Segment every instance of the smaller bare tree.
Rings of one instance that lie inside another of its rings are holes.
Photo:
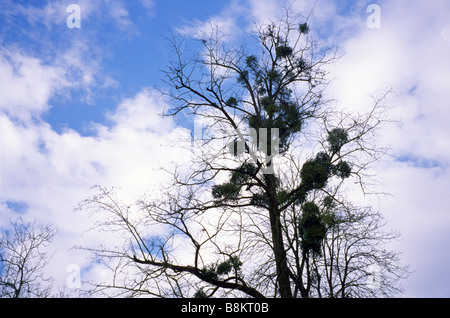
[[[50,225],[38,225],[34,222],[25,223],[20,217],[17,220],[11,223],[11,229],[3,232],[0,237],[0,297],[5,298],[48,297],[50,294],[52,286],[52,279],[45,277],[43,271],[48,262],[47,254],[44,250],[52,240],[56,234],[56,229]]]

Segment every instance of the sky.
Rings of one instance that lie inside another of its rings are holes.
[[[172,31],[190,38],[213,22],[231,35],[250,30],[255,23],[261,23],[279,15],[282,1],[257,0],[205,1],[145,0],[125,1],[119,0],[21,1],[3,0],[0,4],[0,228],[6,228],[9,220],[17,217],[55,225],[59,232],[51,247],[54,252],[48,270],[56,279],[56,285],[64,287],[73,264],[80,266],[88,276],[89,258],[72,246],[88,243],[93,237],[85,231],[92,226],[92,219],[74,209],[77,203],[93,194],[92,185],[120,188],[122,197],[132,200],[144,192],[158,193],[158,184],[164,177],[160,168],[169,169],[173,160],[183,156],[174,146],[176,141],[189,136],[189,122],[159,115],[172,104],[159,91],[167,88],[162,74],[172,53],[167,39]],[[328,43],[336,44],[343,56],[329,68],[330,83],[326,93],[336,101],[336,107],[362,113],[373,104],[371,96],[392,88],[385,101],[389,114],[397,122],[384,126],[378,134],[379,143],[390,147],[390,155],[373,168],[382,183],[381,190],[391,195],[373,200],[387,221],[387,228],[400,232],[401,240],[392,244],[413,272],[402,284],[405,297],[450,297],[450,252],[450,179],[449,164],[450,108],[448,104],[450,88],[450,2],[446,0],[420,1],[355,1],[317,0],[310,23],[312,34]],[[296,0],[290,2],[293,10],[300,12],[311,10],[312,1]],[[67,10],[72,3],[79,8],[79,27],[70,27],[75,20],[69,18],[75,11]]]

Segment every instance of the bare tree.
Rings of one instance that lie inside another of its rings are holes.
[[[187,114],[203,120],[203,131],[215,131],[201,136],[194,134],[191,168],[171,171],[174,181],[160,199],[143,199],[134,204],[122,203],[113,191],[98,187],[98,195],[83,201],[78,208],[107,213],[106,220],[97,225],[127,239],[127,243],[120,249],[103,246],[90,249],[113,271],[112,282],[99,283],[96,290],[136,296],[183,297],[241,296],[254,297],[320,297],[388,295],[397,290],[396,284],[405,272],[390,254],[379,249],[371,250],[378,243],[394,238],[390,234],[378,235],[380,215],[353,208],[342,196],[347,182],[357,182],[366,193],[370,164],[379,160],[386,150],[374,146],[373,139],[376,129],[385,121],[382,102],[384,95],[374,99],[373,108],[366,114],[349,114],[336,111],[323,96],[327,84],[325,66],[336,60],[336,50],[311,39],[307,17],[293,16],[288,9],[282,19],[258,27],[256,33],[249,35],[241,47],[231,47],[217,28],[211,27],[211,34],[198,34],[201,51],[197,57],[185,57],[187,51],[185,39],[172,38],[175,57],[165,74],[173,107],[167,115]],[[364,265],[380,265],[380,283],[370,285]]]
[[[307,261],[309,268],[305,270],[310,278],[305,289],[314,297],[392,297],[402,291],[397,281],[408,277],[408,267],[400,265],[399,253],[387,249],[387,243],[398,238],[399,234],[395,232],[384,232],[383,228],[385,224],[380,214],[370,208],[355,208],[350,206],[338,208],[329,206],[325,209],[334,209],[333,216],[327,219],[327,237],[324,241],[320,255],[312,255]]]
[[[11,229],[4,232],[0,238],[0,296],[6,298],[43,297],[49,297],[52,286],[52,279],[44,276],[44,269],[48,262],[47,254],[44,250],[56,234],[56,230],[51,225],[42,226],[38,226],[34,223],[26,223],[20,218],[11,223]]]

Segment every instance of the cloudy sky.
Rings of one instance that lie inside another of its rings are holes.
[[[88,216],[72,211],[76,204],[93,193],[91,185],[118,186],[129,200],[147,191],[156,191],[162,167],[166,168],[181,153],[173,147],[175,141],[190,135],[185,122],[159,116],[171,103],[157,91],[165,88],[161,71],[166,66],[171,52],[166,38],[170,30],[189,36],[206,28],[212,22],[231,34],[251,30],[253,24],[263,22],[280,12],[280,1],[257,0],[211,1],[140,0],[132,1],[113,0],[29,1],[2,0],[0,6],[0,228],[5,228],[9,220],[18,216],[56,225],[58,234],[52,246],[55,252],[49,266],[59,285],[64,286],[71,263],[83,268],[90,263],[85,254],[69,248],[85,243],[90,238],[85,232],[91,225]],[[379,143],[391,147],[391,156],[375,167],[384,191],[392,195],[375,201],[388,222],[388,229],[400,231],[402,240],[391,245],[402,253],[402,259],[415,271],[403,284],[405,297],[450,297],[450,251],[450,176],[449,169],[450,147],[450,108],[448,104],[450,91],[450,2],[446,0],[420,1],[356,1],[318,0],[311,21],[313,35],[338,46],[344,56],[329,69],[332,82],[326,93],[337,101],[337,107],[363,112],[371,103],[371,96],[391,87],[392,92],[385,101],[391,117],[399,123],[385,126],[379,133]],[[79,27],[70,28],[72,10],[66,11],[70,4],[76,4],[80,10]],[[312,1],[292,0],[292,8],[300,13],[310,10]]]

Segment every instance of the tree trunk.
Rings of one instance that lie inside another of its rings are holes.
[[[265,175],[266,182],[269,192],[269,210],[271,230],[274,253],[276,265],[277,277],[279,291],[281,298],[292,298],[291,284],[289,277],[289,270],[287,265],[286,252],[284,248],[283,237],[280,215],[276,199],[276,189],[275,178],[273,174]]]

